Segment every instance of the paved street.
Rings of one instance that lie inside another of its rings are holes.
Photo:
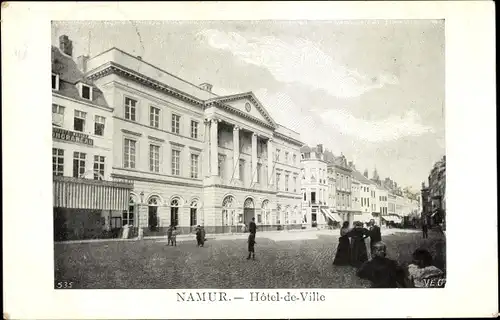
[[[150,240],[59,244],[55,244],[55,278],[59,281],[73,281],[75,288],[217,288],[353,288],[365,287],[369,284],[357,278],[353,268],[332,266],[332,261],[338,241],[338,236],[334,232],[322,231],[295,232],[263,233],[257,234],[256,261],[246,261],[246,237],[241,235],[220,237],[216,240],[209,240],[204,248],[198,248],[193,238],[180,241],[177,247],[166,246],[165,239]],[[445,240],[438,234],[431,231],[429,239],[423,240],[420,233],[401,233],[384,236],[383,241],[387,243],[389,257],[398,260],[401,264],[411,262],[411,254],[419,245],[429,249],[435,258],[437,267],[444,268],[445,254]]]

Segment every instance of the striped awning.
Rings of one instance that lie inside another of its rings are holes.
[[[336,213],[332,212],[327,209],[323,209],[322,207],[321,211],[325,216],[329,218],[333,221],[340,222],[342,221],[341,217]]]
[[[111,210],[118,210],[120,211],[128,209],[130,193],[134,187],[132,183],[85,179],[59,176],[53,176],[53,206],[56,207],[78,209]]]
[[[400,217],[396,215],[388,215],[386,216],[382,216],[382,220],[383,219],[386,221],[391,221],[395,223],[401,223],[402,221]]]

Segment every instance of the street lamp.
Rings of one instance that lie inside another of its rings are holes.
[[[141,191],[140,196],[140,202],[141,202],[139,206],[138,207],[137,217],[138,235],[138,239],[142,239],[143,235],[143,232],[140,226],[140,213],[141,209],[140,208],[144,203],[144,193],[145,192]]]

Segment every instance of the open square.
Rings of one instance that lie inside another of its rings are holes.
[[[369,287],[369,283],[356,277],[354,268],[333,266],[332,263],[338,243],[338,235],[325,231],[305,231],[301,232],[264,232],[257,235],[256,260],[246,260],[247,250],[246,235],[222,236],[217,239],[209,239],[205,247],[197,247],[194,237],[178,241],[177,247],[167,246],[166,240],[123,241],[55,244],[55,281],[73,281],[73,288],[104,289],[172,289],[217,288],[221,289],[260,288],[360,288]],[[422,239],[421,233],[400,233],[384,236],[383,240],[388,246],[388,257],[404,265],[411,262],[411,255],[415,249],[422,247],[427,249],[432,253],[436,267],[445,270],[445,238],[437,232],[429,232],[429,239]]]

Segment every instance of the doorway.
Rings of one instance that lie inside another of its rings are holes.
[[[254,203],[252,198],[247,198],[244,203],[244,212],[243,219],[244,217],[244,222],[248,227],[249,225],[249,224],[255,216],[255,208]]]

